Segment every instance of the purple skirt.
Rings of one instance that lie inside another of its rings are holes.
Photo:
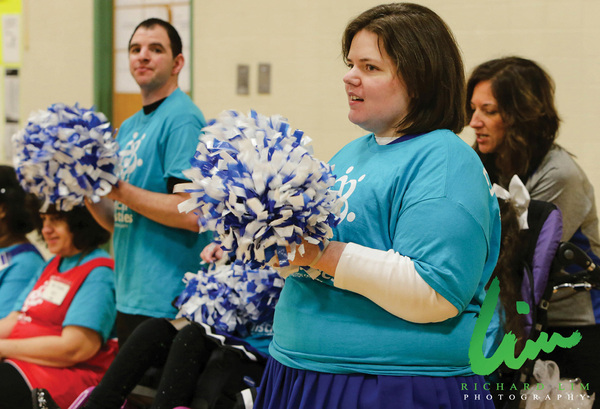
[[[483,388],[485,381],[483,376],[429,377],[393,376],[354,374],[329,374],[295,369],[284,366],[272,358],[269,358],[254,407],[256,409],[385,409],[393,408],[436,409],[466,408],[471,409],[494,409],[491,393]]]

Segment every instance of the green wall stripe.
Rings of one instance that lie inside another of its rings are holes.
[[[94,0],[94,73],[94,104],[97,110],[102,112],[107,116],[109,120],[112,120],[112,100],[113,78],[113,0]]]
[[[189,11],[190,11],[190,15],[189,19],[190,23],[190,40],[189,38],[190,44],[189,60],[190,68],[190,96],[193,101],[194,93],[194,69],[193,71],[194,65],[194,57],[193,59],[194,51],[193,53],[194,47],[194,29],[193,31],[194,26],[193,22],[194,12],[194,0],[189,1],[190,6]]]

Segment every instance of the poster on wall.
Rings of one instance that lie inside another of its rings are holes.
[[[6,69],[4,77],[4,112],[5,116],[4,129],[4,158],[2,159],[9,160],[12,156],[12,147],[11,138],[19,129],[19,73],[18,69]]]
[[[3,92],[4,96],[0,104],[3,112],[2,137],[1,157],[2,161],[9,161],[12,156],[12,149],[11,138],[14,133],[18,131],[19,123],[19,72],[18,68],[21,61],[21,21],[20,14],[16,13],[20,5],[12,4],[13,9],[9,13],[2,14],[1,23],[1,36],[0,63],[2,74],[2,81],[0,88]]]
[[[7,65],[20,63],[20,16],[17,14],[4,14],[2,17],[2,64]]]

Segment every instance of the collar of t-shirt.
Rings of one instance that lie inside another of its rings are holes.
[[[166,98],[166,97],[162,99],[161,99],[143,107],[144,113],[146,115],[148,115],[157,109]]]
[[[410,134],[401,136],[391,137],[379,137],[375,135],[374,134],[377,144],[380,145],[389,145],[397,143],[404,142],[422,135],[425,133],[417,133],[415,134]]]

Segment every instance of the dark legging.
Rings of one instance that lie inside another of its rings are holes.
[[[0,409],[30,409],[32,406],[32,397],[30,389],[20,373],[19,373],[15,367],[10,364],[2,362],[0,365]]]
[[[217,344],[207,339],[198,325],[194,324],[185,327],[180,330],[174,341],[166,363],[164,367],[163,372],[152,407],[158,409],[171,409],[178,406],[189,406],[195,393],[195,388],[201,374],[207,369],[207,364],[220,361],[222,356],[228,356],[223,348],[218,348]],[[211,372],[209,381],[212,386],[205,389],[203,395],[198,397],[200,407],[210,408],[219,396],[223,386],[232,368],[224,364],[220,371]],[[234,360],[239,361],[239,354],[230,353],[236,355]]]
[[[85,407],[89,409],[107,409],[120,408],[126,397],[133,389],[150,366],[164,366],[162,375],[152,407],[158,409],[171,409],[178,406],[189,406],[196,409],[213,408],[224,390],[234,393],[244,388],[243,376],[247,375],[259,382],[264,367],[263,363],[250,362],[235,351],[220,347],[214,342],[208,339],[199,325],[192,323],[182,328],[179,332],[166,319],[151,319],[142,323],[132,334],[119,353],[100,383],[92,393]]]
[[[150,319],[141,323],[133,332],[121,348],[115,359],[86,403],[85,408],[96,409],[102,408],[107,409],[120,408],[128,395],[142,378],[145,372],[152,366],[161,366],[165,363],[174,338],[177,334],[177,330],[165,319]]]
[[[148,316],[140,315],[127,314],[117,311],[116,324],[116,334],[118,338],[119,348],[122,348],[125,343],[129,337],[138,326],[145,321],[152,318]]]

